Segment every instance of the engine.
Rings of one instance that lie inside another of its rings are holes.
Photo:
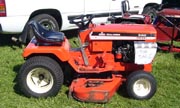
[[[156,53],[157,49],[157,43],[153,42],[137,41],[113,41],[113,52],[115,57],[115,61],[118,62],[118,61],[128,63],[143,64],[147,64],[151,63]]]
[[[113,41],[113,52],[115,56],[115,61],[128,62],[129,63],[130,62],[134,62],[135,57],[134,48],[134,42],[132,41]]]

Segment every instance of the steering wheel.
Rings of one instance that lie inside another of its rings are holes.
[[[91,22],[92,24],[92,18],[93,20],[94,16],[90,14],[86,15],[82,15],[77,17],[72,18],[71,20],[70,18],[70,23],[73,24],[77,25],[79,28],[84,30],[84,29],[88,28],[88,26]]]

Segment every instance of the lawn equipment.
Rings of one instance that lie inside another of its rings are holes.
[[[154,94],[156,90],[156,83],[155,79],[152,74],[149,73],[152,71],[152,61],[155,56],[157,48],[156,39],[156,31],[152,25],[135,24],[130,25],[122,24],[102,24],[98,25],[92,23],[93,15],[83,15],[70,20],[71,24],[75,24],[80,28],[78,36],[80,47],[76,48],[71,48],[68,40],[62,32],[48,31],[42,27],[39,23],[33,21],[29,23],[29,27],[33,30],[35,36],[27,46],[24,50],[23,56],[26,61],[22,66],[18,75],[18,84],[21,90],[26,96],[31,97],[46,97],[53,96],[57,95],[63,83],[66,71],[65,70],[70,67],[73,69],[73,79],[69,88],[69,96],[81,101],[88,102],[93,102],[104,103],[109,101],[114,94],[125,81],[126,83],[126,88],[128,95],[132,98],[141,100],[142,99],[147,99],[151,98]]]
[[[171,52],[180,52],[180,48],[179,44],[174,45],[175,40],[177,44],[178,41],[180,41],[180,12],[179,8],[165,8],[161,10],[162,11],[157,12],[157,17],[153,24],[154,24],[155,27],[157,31],[157,40],[159,43],[159,47],[163,50]]]

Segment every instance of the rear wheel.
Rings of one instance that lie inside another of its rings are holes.
[[[128,95],[132,98],[141,100],[142,99],[148,99],[150,98],[155,94],[156,90],[156,81],[154,77],[149,73],[142,71],[137,71],[132,73],[128,76],[126,86]]]
[[[30,19],[30,21],[35,21],[39,23],[45,28],[48,30],[59,31],[59,27],[58,23],[54,17],[48,14],[40,14]],[[32,39],[33,35],[33,34],[32,30],[29,30],[28,33],[28,37],[27,38],[28,42]]]
[[[18,84],[21,90],[26,96],[31,97],[41,97],[56,96],[59,91],[63,83],[64,76],[62,71],[61,68],[57,62],[52,59],[48,57],[40,56],[36,56],[38,57],[33,57],[27,60],[23,66],[22,64],[22,66],[19,73],[18,74]]]

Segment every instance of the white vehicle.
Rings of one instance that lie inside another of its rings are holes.
[[[2,34],[6,33],[11,34],[17,33],[22,33],[28,21],[35,20],[37,21],[48,29],[57,30],[55,31],[62,30],[67,30],[72,29],[76,27],[75,25],[70,24],[68,19],[84,14],[94,14],[95,17],[93,21],[95,23],[103,23],[107,22],[107,18],[112,15],[116,16],[117,15],[121,15],[121,1],[123,0],[49,0],[14,0],[0,0],[0,33]],[[146,14],[150,14],[152,17],[154,14],[154,9],[151,8],[155,6],[162,3],[162,0],[129,0],[130,9],[129,11],[130,13],[141,14],[141,13]],[[26,37],[29,38],[31,37]]]

